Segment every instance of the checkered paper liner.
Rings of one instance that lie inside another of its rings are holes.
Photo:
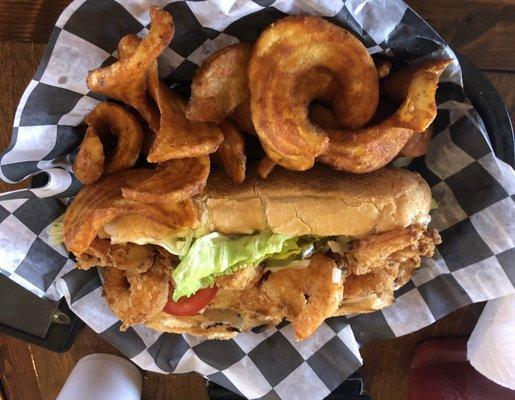
[[[285,323],[261,333],[246,333],[228,341],[208,341],[188,335],[162,334],[139,325],[119,332],[120,322],[109,310],[102,296],[101,281],[96,271],[73,270],[73,260],[63,246],[51,244],[49,231],[52,222],[65,211],[67,200],[81,187],[71,172],[71,163],[84,133],[82,119],[104,98],[89,91],[85,83],[88,70],[114,62],[117,43],[126,33],[147,34],[149,26],[148,2],[133,0],[75,0],[58,19],[39,68],[22,97],[15,116],[11,143],[0,159],[0,175],[6,182],[17,182],[32,176],[31,188],[0,194],[0,272],[38,295],[56,299],[64,296],[75,313],[140,367],[151,371],[180,373],[195,371],[245,397],[267,399],[324,398],[362,364],[359,346],[372,340],[391,338],[419,330],[463,305],[514,293],[515,275],[515,208],[513,204],[515,185],[515,171],[494,156],[482,120],[463,94],[460,68],[457,60],[444,72],[438,93],[438,110],[433,139],[425,157],[415,160],[410,166],[428,181],[439,208],[432,213],[432,225],[441,232],[443,240],[434,259],[426,260],[410,282],[396,292],[396,303],[384,310],[348,318],[333,318],[324,323],[310,339],[296,344],[290,325]],[[320,15],[354,32],[372,53],[381,53],[415,62],[428,58],[455,57],[451,49],[416,13],[400,1],[360,0],[307,2],[300,0],[237,0],[172,2],[156,1],[173,15],[176,32],[173,40],[160,59],[160,74],[168,84],[176,84],[179,91],[186,89],[195,70],[209,54],[222,47],[240,41],[252,42],[269,23],[288,14]]]

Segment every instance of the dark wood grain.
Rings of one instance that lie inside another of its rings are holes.
[[[515,72],[515,12],[515,2],[511,0],[504,1],[484,0],[457,0],[453,1],[445,0],[407,0],[406,2],[432,25],[447,42],[456,50],[469,58],[479,68],[488,70],[507,71]]]
[[[18,43],[10,41],[0,41],[0,95],[0,109],[2,113],[0,120],[0,148],[4,149],[10,141],[12,124],[16,107],[20,97],[35,70],[45,46],[32,43]],[[0,335],[0,375],[3,390],[7,399],[36,400],[42,399],[42,395],[39,389],[36,372],[33,367],[32,350],[33,346],[4,335]],[[17,185],[9,185],[0,180],[0,191],[5,191],[23,187],[27,184],[23,182]]]
[[[406,0],[408,4],[436,28],[439,33],[458,51],[468,56],[479,68],[491,70],[506,71],[515,71],[515,23],[515,2],[511,0]],[[2,0],[0,4],[0,40],[7,40],[11,39],[42,43],[46,42],[54,21],[70,0]]]
[[[485,71],[505,100],[508,109],[513,117],[515,113],[515,3],[511,0],[406,0],[410,5],[432,24],[451,45]],[[70,0],[0,0],[0,104],[0,150],[5,148],[9,143],[15,108],[24,89],[34,73],[55,20]],[[54,400],[76,362],[85,355],[96,352],[119,353],[89,328],[84,328],[80,333],[71,349],[63,354],[58,354],[0,334],[0,376],[6,399],[11,400]],[[362,370],[367,388],[375,400],[406,399],[406,381],[411,355],[417,344],[431,337],[466,335],[470,333],[482,309],[482,304],[476,304],[464,308],[415,333],[388,341],[371,343],[361,348],[365,364]],[[180,375],[163,375],[145,372],[143,384],[143,399],[206,399],[204,380],[196,374]],[[13,186],[0,182],[0,192],[25,185]]]
[[[0,377],[2,381],[2,386],[5,393],[5,397],[9,400],[17,399],[22,400],[44,400],[43,395],[39,388],[37,371],[31,354],[33,347],[21,341],[4,335],[0,335]]]
[[[8,145],[10,141],[13,121],[17,105],[22,94],[34,73],[45,48],[45,44],[25,43],[7,40],[0,40],[0,109],[2,112],[0,119],[0,149],[3,151]],[[12,190],[16,188],[26,187],[26,183],[21,183],[17,185],[9,185],[0,180],[0,191]]]
[[[0,40],[21,40],[36,43],[46,43],[54,24],[62,10],[70,3],[70,0],[4,0],[0,2]]]
[[[438,0],[407,0],[407,3],[411,6],[423,17],[457,50],[466,55],[481,69],[504,71],[515,71],[515,23],[515,2],[511,0],[462,0],[458,1]],[[39,43],[46,42],[54,21],[70,0],[35,1],[25,0],[0,1],[0,40],[21,40]]]
[[[198,374],[193,373],[182,375],[169,375],[165,376],[153,373],[147,373],[144,375],[143,388],[143,393],[142,400],[169,399],[184,399],[207,400],[206,383],[204,378]]]

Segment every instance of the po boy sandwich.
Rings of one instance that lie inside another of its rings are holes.
[[[122,198],[121,189],[139,169],[108,176],[82,190],[66,211],[63,228],[65,245],[76,255],[78,268],[103,267],[104,294],[111,309],[122,322],[122,329],[142,323],[158,331],[184,333],[220,339],[232,338],[238,333],[278,324],[284,320],[291,321],[297,340],[307,339],[328,317],[372,312],[393,303],[393,291],[408,282],[423,257],[431,257],[440,239],[436,231],[428,228],[431,194],[428,185],[418,174],[400,169],[383,169],[364,175],[343,174],[326,167],[314,167],[309,174],[279,169],[265,181],[251,173],[241,185],[234,185],[228,177],[215,170],[210,175],[205,190],[187,201],[170,204],[156,204],[143,208]]]

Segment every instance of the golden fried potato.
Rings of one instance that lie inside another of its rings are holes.
[[[325,129],[340,129],[341,126],[335,116],[331,109],[325,106],[320,104],[312,103],[309,108],[309,118],[311,122]]]
[[[382,84],[382,94],[389,99],[402,102],[400,107],[395,116],[396,122],[400,126],[411,129],[416,133],[423,133],[433,121],[437,113],[435,96],[439,78],[442,73],[452,60],[445,60],[427,61],[419,66],[400,70],[386,77]]]
[[[230,117],[231,122],[233,122],[240,131],[253,135],[257,135],[256,131],[253,124],[252,119],[250,108],[250,99],[248,98],[240,104],[234,111]]]
[[[186,108],[185,101],[178,95],[173,92],[156,78],[151,78],[156,75],[150,72],[149,77],[149,89],[160,110],[160,127],[155,137],[154,142],[147,157],[148,161],[154,163],[180,158],[198,157],[212,153],[216,151],[223,140],[223,135],[218,126],[212,123],[206,122],[192,121],[186,118],[185,112]]]
[[[209,121],[219,123],[232,113],[241,103],[249,97],[247,70],[248,61],[251,53],[252,45],[247,43],[237,43],[217,51],[208,57],[197,71],[193,79],[191,87],[191,96],[186,111],[186,115],[189,119],[199,121]]]
[[[312,70],[305,75],[297,84],[299,86],[298,91],[301,93],[311,93],[309,97],[315,97],[320,102],[331,106],[335,94],[338,88],[338,84],[335,80],[333,75],[323,70]],[[257,134],[252,121],[252,117],[250,107],[250,98],[248,98],[238,106],[230,117],[231,121],[243,132],[255,135]]]
[[[133,55],[142,40],[141,38],[134,34],[128,34],[120,40],[117,50],[119,59],[122,60],[126,59]],[[150,126],[143,126],[143,141],[141,153],[142,153],[147,157],[155,138],[155,134],[158,130],[158,126],[154,125],[155,132]],[[149,85],[155,85],[158,80],[158,74],[157,59],[150,66],[148,70],[147,83],[147,94],[149,91]]]
[[[245,144],[242,134],[229,122],[225,121],[219,124],[224,136],[224,140],[218,149],[216,153],[227,174],[235,184],[243,182],[245,178],[246,165]]]
[[[128,34],[123,37],[118,44],[117,49],[118,60],[124,61],[130,58],[135,52],[140,43],[141,43],[142,39],[135,34]]]
[[[410,158],[420,157],[426,153],[430,141],[433,133],[432,125],[430,125],[425,131],[419,134],[413,134],[412,136],[401,150],[400,155]]]
[[[338,81],[333,73],[324,68],[316,67],[299,76],[300,79],[295,83],[295,89],[302,98],[304,103],[309,105],[313,99],[325,105],[330,107],[332,106],[339,89],[339,85]]]
[[[122,197],[148,203],[171,202],[178,202],[186,200],[202,191],[206,184],[210,169],[210,160],[208,155],[196,158],[190,158],[170,160],[158,166],[159,168],[150,176],[141,182],[136,182],[134,185],[122,187]]]
[[[270,174],[277,164],[271,160],[268,156],[265,156],[265,157],[261,159],[258,165],[257,169],[259,176],[263,179],[267,179]]]
[[[378,124],[355,131],[341,129],[328,131],[329,141],[329,146],[319,160],[337,169],[357,173],[364,173],[373,171],[382,167],[392,160],[406,144],[413,134],[420,134],[429,126],[436,116],[436,109],[435,94],[440,75],[451,60],[440,60],[438,61],[428,62],[412,70],[405,76],[406,82],[398,86],[398,90],[405,90],[405,95],[399,108],[394,114]],[[395,73],[384,78],[385,82],[397,75]],[[394,82],[402,82],[397,77]]]
[[[116,104],[104,102],[99,104],[85,119],[88,128],[84,139],[80,146],[79,152],[73,166],[74,173],[83,184],[90,184],[99,179],[101,175],[120,171],[128,169],[136,163],[142,148],[143,134],[139,121],[128,111]],[[110,142],[110,136],[114,136],[117,140],[114,149],[106,154],[104,144]]]
[[[73,164],[73,171],[78,180],[84,184],[90,184],[95,182],[102,176],[104,169],[104,164],[105,158],[103,145],[98,135],[93,127],[88,127],[85,135]]]
[[[93,91],[121,101],[135,108],[148,123],[153,130],[157,131],[159,127],[159,117],[156,111],[148,102],[146,98],[147,78],[148,69],[170,42],[173,36],[174,28],[171,14],[153,5],[150,11],[152,21],[148,36],[144,38],[133,54],[107,67],[90,71],[87,80],[88,88]]]
[[[136,163],[142,148],[143,138],[143,132],[139,121],[128,111],[122,107],[113,103],[104,102],[99,104],[84,120],[89,126],[94,127],[96,131],[101,137],[111,135],[116,136],[116,145],[113,151],[107,155],[104,169],[104,173],[112,173],[122,171],[131,167]]]
[[[377,72],[379,79],[381,79],[385,77],[390,73],[392,66],[392,65],[391,61],[387,58],[383,56],[378,55],[374,55],[373,58],[375,66],[376,66]]]
[[[385,122],[369,128],[364,128],[357,131],[335,130],[329,132],[329,145],[325,153],[318,158],[322,162],[331,166],[336,169],[356,173],[364,173],[374,171],[388,164],[401,150],[413,134],[411,129],[392,126]]]
[[[256,130],[267,154],[274,162],[289,169],[298,170],[306,170],[313,166],[316,157],[324,152],[328,143],[327,133],[312,124],[307,117],[307,108],[312,100],[322,95],[319,85],[299,85],[310,71],[315,70],[320,75],[331,75],[339,85],[332,103],[341,126],[351,129],[361,128],[373,115],[378,101],[378,75],[372,59],[363,44],[348,31],[317,17],[287,17],[270,25],[259,37],[253,48],[248,69],[252,118]],[[306,92],[302,93],[301,88],[305,88]]]
[[[159,129],[155,130],[155,134],[147,133],[145,137],[145,151],[148,162],[162,162],[172,159],[202,156],[214,152],[223,138],[218,128],[212,124],[190,121],[185,116],[185,110],[184,101],[163,84],[159,79],[157,61],[155,60],[148,66],[147,83],[147,91],[149,96],[153,98],[159,108],[160,114]],[[118,51],[121,59],[131,56],[141,41],[136,35],[127,35],[119,42]]]
[[[148,126],[143,128],[144,130],[143,140],[141,153],[146,157],[147,157],[152,147],[155,140],[156,135]]]
[[[134,169],[105,176],[97,182],[82,188],[65,213],[63,227],[65,244],[68,250],[78,256],[87,250],[99,231],[109,222],[122,215],[139,215],[167,226],[174,229],[190,228],[195,227],[198,221],[197,212],[191,200],[175,203],[171,202],[150,204],[123,198],[121,188],[135,185],[148,179],[153,175],[154,171],[147,169]]]

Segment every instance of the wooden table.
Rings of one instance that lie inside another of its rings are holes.
[[[513,118],[515,111],[515,3],[511,0],[409,0],[409,4],[431,23],[454,48],[474,62],[476,66],[485,72],[503,96]],[[52,26],[58,15],[69,0],[0,0],[0,109],[3,113],[0,119],[0,148],[5,148],[10,140],[12,122],[16,105],[25,87],[32,76],[41,57]],[[67,353],[57,354],[0,334],[0,377],[7,400],[47,400],[54,399],[77,361],[85,355],[96,352],[119,353],[88,327],[80,332],[75,343]],[[368,390],[373,399],[390,400],[406,399],[406,381],[410,357],[416,345],[427,338],[434,337],[467,335],[471,332],[481,312],[483,304],[476,304],[464,308],[415,333],[392,340],[367,344],[362,350],[364,361],[363,373]],[[144,373],[143,399],[206,399],[204,380],[196,374],[181,375],[161,375],[153,373]],[[0,191],[12,190],[13,186],[0,183]]]

